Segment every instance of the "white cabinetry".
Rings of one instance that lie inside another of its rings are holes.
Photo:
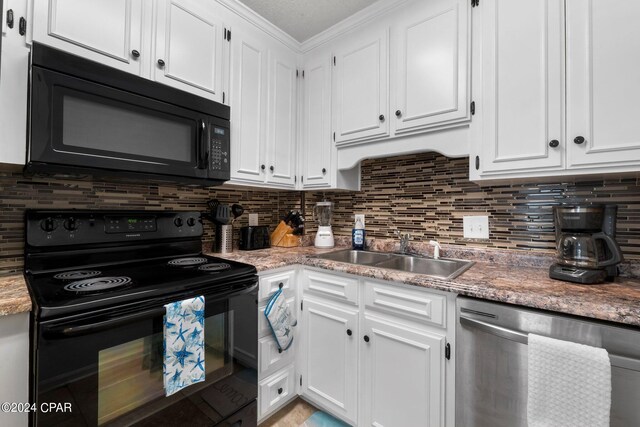
[[[21,17],[27,16],[27,0],[4,0],[0,23],[2,30],[2,40],[0,64],[0,130],[0,163],[24,165],[26,157],[27,129],[27,103],[29,48],[26,43],[25,36],[19,34],[19,21]],[[7,10],[13,10],[13,28],[9,28],[7,22]]]
[[[338,144],[342,142],[389,135],[388,105],[388,28],[373,26],[364,31],[343,36],[342,42],[337,45],[333,58],[333,116],[335,136],[334,141]]]
[[[474,28],[474,99],[477,109],[471,125],[471,147],[470,176],[472,180],[550,176],[636,171],[640,169],[640,123],[635,119],[640,113],[640,105],[635,101],[640,94],[640,82],[630,70],[640,68],[640,32],[634,24],[640,17],[640,3],[620,1],[605,4],[596,1],[546,0],[537,2],[484,0],[473,12]]]
[[[401,11],[392,25],[392,50],[394,61],[392,75],[392,86],[395,96],[393,107],[395,135],[451,123],[468,119],[468,99],[467,94],[469,42],[469,31],[468,16],[469,0],[434,0],[415,2]]]
[[[90,59],[108,66],[148,78],[219,102],[223,102],[224,71],[225,57],[227,50],[224,43],[225,31],[214,4],[205,5],[195,0],[163,0],[155,2],[145,2],[140,0],[43,0],[33,2],[33,40]]]
[[[29,313],[20,313],[0,317],[0,358],[3,362],[3,368],[0,372],[0,402],[6,402],[22,404],[29,402]],[[28,425],[28,412],[9,412],[1,411],[0,416],[0,426],[20,427]]]
[[[296,146],[296,126],[297,86],[296,68],[297,58],[295,53],[257,29],[243,27],[242,31],[234,31],[231,42],[231,136],[231,178],[233,183],[246,184],[270,184],[275,187],[293,188],[297,180],[295,174]]]
[[[301,332],[299,327],[294,327],[294,341],[288,349],[280,351],[264,316],[264,310],[269,299],[278,289],[282,289],[291,310],[297,314],[297,287],[296,283],[297,271],[295,267],[268,271],[259,274],[258,345],[258,419],[262,421],[297,396],[296,377],[296,354]]]

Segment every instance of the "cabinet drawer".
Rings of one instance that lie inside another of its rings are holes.
[[[286,350],[284,350],[280,353],[276,342],[272,335],[268,335],[258,340],[259,354],[259,379],[269,375],[273,372],[284,367],[288,364],[292,364],[294,360],[294,353],[295,345],[293,344]]]
[[[413,319],[430,323],[442,327],[446,327],[446,297],[418,289],[408,289],[403,287],[386,284],[374,281],[364,280],[364,298],[366,308],[392,313]]]
[[[358,300],[358,279],[348,278],[332,274],[308,270],[305,273],[305,279],[303,285],[304,292],[311,292],[321,296],[356,305]]]
[[[263,380],[259,384],[258,394],[259,410],[258,419],[262,419],[267,414],[274,412],[291,399],[296,394],[295,383],[295,371],[293,365],[279,371]]]
[[[264,313],[267,304],[259,306],[258,323],[258,337],[268,336],[272,336],[269,324],[266,317]],[[287,302],[293,315],[297,318],[296,314],[295,297],[287,298]]]
[[[295,269],[286,271],[260,276],[259,281],[259,298],[261,301],[269,298],[282,286],[283,291],[287,293],[291,293],[293,289],[295,277]]]

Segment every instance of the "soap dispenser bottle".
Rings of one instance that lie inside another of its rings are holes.
[[[360,218],[358,218],[352,231],[352,248],[355,250],[364,250],[365,244],[365,231],[364,226]]]

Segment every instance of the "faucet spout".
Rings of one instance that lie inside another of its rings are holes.
[[[440,254],[441,247],[439,243],[435,240],[430,240],[429,243],[431,245],[434,247],[434,253],[433,257],[434,259],[438,259],[440,258]]]
[[[399,231],[396,231],[395,234],[399,237],[400,241],[400,246],[399,251],[402,255],[406,253],[409,242],[412,238],[410,234],[408,233],[403,233]]]

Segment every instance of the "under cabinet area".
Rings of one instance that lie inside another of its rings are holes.
[[[640,31],[635,24],[640,18],[640,5],[636,2],[585,2],[577,0],[526,2],[502,2],[487,0],[473,10],[474,34],[474,91],[475,113],[471,126],[470,178],[474,180],[535,177],[634,171],[640,166],[640,125],[636,119],[640,112],[640,107],[635,100],[640,96],[640,84],[634,73],[628,71],[640,66]]]
[[[33,40],[123,71],[128,72],[223,103],[224,77],[225,52],[226,30],[216,11],[194,0],[166,0],[151,2],[136,0],[102,1],[50,0],[33,2]]]

